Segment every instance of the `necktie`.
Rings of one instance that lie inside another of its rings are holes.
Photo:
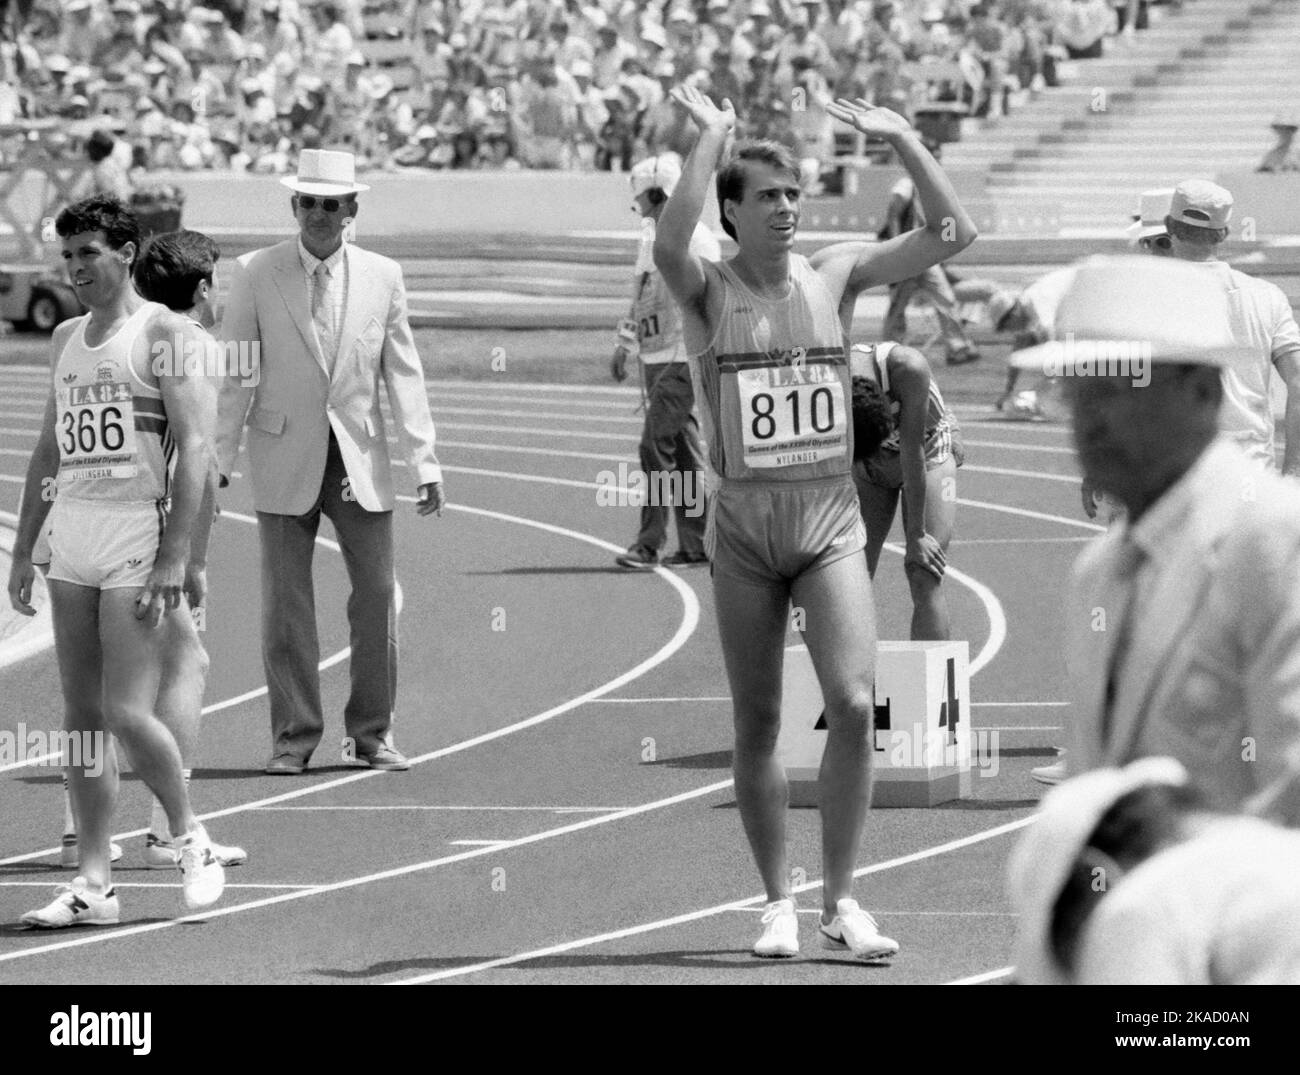
[[[316,268],[311,311],[313,319],[327,364],[332,372],[335,356],[335,344],[333,326],[333,306],[329,292],[330,268],[322,261]]]
[[[1116,561],[1115,573],[1117,606],[1122,609],[1114,645],[1110,653],[1104,703],[1102,712],[1101,735],[1103,750],[1109,743],[1114,709],[1133,633],[1133,624],[1136,617],[1139,576],[1145,555],[1142,549],[1127,536]]]

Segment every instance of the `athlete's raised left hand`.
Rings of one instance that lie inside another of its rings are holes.
[[[911,125],[902,115],[887,108],[872,105],[860,98],[855,101],[842,98],[825,107],[828,113],[841,121],[849,124],[869,138],[885,141],[891,141],[914,130]]]

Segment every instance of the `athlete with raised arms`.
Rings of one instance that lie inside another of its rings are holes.
[[[711,559],[716,611],[733,702],[735,733],[734,769],[738,808],[769,898],[755,954],[788,957],[798,952],[798,930],[785,846],[787,783],[775,750],[779,730],[783,650],[791,601],[803,614],[804,635],[825,702],[828,738],[819,777],[824,871],[821,933],[827,946],[847,947],[860,959],[888,958],[899,949],[852,898],[853,873],[870,802],[870,748],[876,632],[863,526],[851,472],[853,457],[848,354],[837,308],[844,293],[913,277],[970,245],[977,233],[941,170],[903,118],[886,109],[841,100],[829,112],[868,136],[888,142],[916,184],[927,224],[883,243],[845,242],[819,251],[811,260],[794,252],[801,194],[798,165],[784,148],[768,142],[742,144],[723,162],[736,120],[729,100],[720,108],[692,86],[675,88],[671,97],[693,120],[701,133],[656,230],[655,262],[683,312],[684,330],[717,489],[710,502],[705,548]],[[713,264],[690,253],[689,243],[718,166],[717,196],[724,229],[740,246],[735,258]]]

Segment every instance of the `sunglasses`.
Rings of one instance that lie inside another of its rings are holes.
[[[1172,245],[1170,237],[1166,235],[1162,235],[1141,240],[1141,244],[1144,249],[1150,249],[1154,248],[1163,251],[1167,251],[1171,249]]]
[[[339,199],[333,198],[320,198],[308,195],[297,195],[297,203],[300,209],[311,211],[319,204],[326,213],[336,213],[345,203]]]

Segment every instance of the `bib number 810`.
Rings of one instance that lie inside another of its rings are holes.
[[[89,455],[101,450],[108,451],[119,451],[125,443],[125,433],[121,423],[122,413],[117,407],[107,406],[98,411],[98,421],[95,408],[81,408],[76,411],[68,410],[63,413],[63,450],[65,455]]]
[[[768,392],[758,392],[751,397],[751,406],[754,416],[751,423],[751,433],[756,440],[767,440],[775,436],[778,429],[775,411],[777,404],[776,398]],[[812,431],[827,434],[835,427],[835,411],[833,394],[828,387],[819,387],[808,395],[808,416]],[[797,389],[788,393],[783,400],[789,404],[793,435],[802,434],[801,394]]]

